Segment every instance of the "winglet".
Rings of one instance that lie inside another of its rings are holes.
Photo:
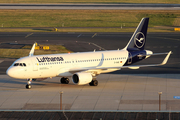
[[[166,57],[161,64],[162,65],[166,64],[168,60],[170,55],[172,52],[170,51]]]
[[[35,42],[33,45],[29,54],[29,57],[34,55],[34,50],[37,43]]]

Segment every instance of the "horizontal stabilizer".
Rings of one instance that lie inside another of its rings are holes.
[[[152,54],[140,55],[142,54],[136,56],[140,57],[149,56],[160,55],[164,55],[170,53],[168,52],[166,53],[156,53]],[[171,54],[172,54],[172,53],[171,52]]]
[[[127,67],[130,69],[139,69],[139,67]]]
[[[164,60],[161,64],[162,65],[166,64],[168,60],[170,55],[172,52],[170,51]]]
[[[156,66],[160,66],[166,64],[170,56],[170,54],[173,52],[170,51],[163,61],[162,63],[158,64],[144,65],[138,65],[126,66],[122,66],[122,68],[127,68],[134,69],[138,69],[140,67],[147,67]]]

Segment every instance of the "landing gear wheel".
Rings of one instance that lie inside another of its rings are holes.
[[[61,84],[69,84],[69,79],[68,78],[64,78],[64,77],[60,79]]]
[[[27,84],[26,87],[26,89],[31,89],[31,85]]]
[[[31,85],[32,79],[27,79],[28,81],[26,87],[26,89],[31,89]]]
[[[97,86],[98,85],[98,81],[97,80],[93,80],[88,84],[91,86]]]

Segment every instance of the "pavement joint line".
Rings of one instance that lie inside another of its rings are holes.
[[[34,33],[31,33],[26,36],[24,37],[26,38],[32,35]]]
[[[180,39],[169,38],[161,37],[156,37],[159,38],[171,40],[173,40],[180,41]]]
[[[5,60],[0,60],[0,64],[1,63]]]
[[[93,38],[98,34],[96,33],[91,37]]]
[[[78,38],[83,34],[81,34],[77,36]]]
[[[94,43],[90,43],[97,47],[101,49],[102,50],[107,50],[102,47]]]
[[[10,110],[2,109],[1,108],[0,112],[134,112],[132,113],[139,112],[144,112],[142,113],[146,112],[144,113],[149,112],[156,113],[156,112],[160,113],[164,112],[165,113],[169,113],[169,111],[161,110],[162,111],[156,110],[17,110],[11,109],[13,110],[8,109]],[[173,113],[180,112],[180,111],[176,110],[178,111],[174,110],[172,110],[171,113]]]
[[[90,42],[77,41],[75,42],[78,43],[76,42],[81,43],[88,43],[90,45],[91,44],[97,47],[102,50],[107,50],[102,47],[94,43]]]

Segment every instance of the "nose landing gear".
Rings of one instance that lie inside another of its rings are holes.
[[[26,89],[31,89],[31,83],[32,79],[28,79],[27,86],[26,84]]]

